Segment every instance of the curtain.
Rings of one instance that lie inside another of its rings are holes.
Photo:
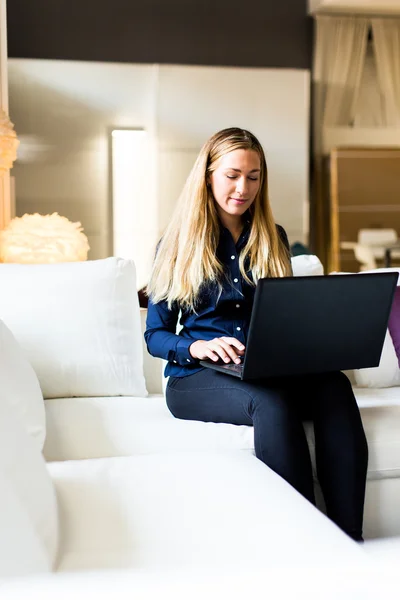
[[[384,103],[378,80],[375,52],[372,40],[367,46],[365,61],[363,73],[360,84],[360,88],[355,109],[354,128],[368,128],[385,127],[386,120]]]
[[[383,98],[385,122],[384,126],[400,127],[400,19],[393,18],[371,19],[379,86]]]
[[[314,179],[311,217],[312,245],[313,250],[317,254],[327,269],[330,265],[330,214],[328,198],[324,185],[323,168],[323,141],[324,127],[343,126],[352,125],[355,117],[356,103],[360,86],[367,45],[369,19],[361,17],[343,17],[317,16],[314,44],[313,83],[313,153]]]

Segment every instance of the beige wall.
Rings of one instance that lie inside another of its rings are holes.
[[[73,220],[82,221],[92,249],[89,258],[107,257],[110,246],[109,197],[109,161],[108,132],[110,127],[144,127],[149,133],[154,154],[151,158],[154,172],[145,198],[132,197],[126,201],[145,203],[156,207],[156,218],[140,227],[147,253],[168,221],[182,186],[202,144],[215,131],[227,126],[237,125],[252,130],[260,139],[266,151],[270,177],[270,195],[276,219],[286,227],[291,241],[306,241],[308,232],[309,72],[300,70],[258,69],[120,64],[11,59],[9,63],[10,112],[21,140],[19,158],[14,169],[16,180],[17,212],[57,212]]]

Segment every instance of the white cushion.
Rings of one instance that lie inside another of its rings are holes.
[[[368,479],[380,479],[386,477],[400,477],[400,397],[399,390],[395,388],[376,389],[354,388],[355,397],[360,408],[361,415],[369,447]]]
[[[0,316],[10,328],[27,355],[38,376],[44,397],[103,396],[118,395],[145,396],[146,392],[143,372],[143,361],[139,309],[135,280],[134,262],[115,258],[94,261],[39,265],[0,264]]]
[[[326,558],[326,567],[316,569],[313,565],[298,567],[291,565],[283,567],[271,567],[267,564],[254,568],[197,568],[162,571],[125,569],[82,572],[68,572],[9,580],[2,585],[2,592],[6,600],[83,600],[104,600],[112,598],[119,600],[223,600],[239,600],[262,597],[278,600],[321,600],[321,589],[325,600],[397,600],[398,580],[397,570],[398,548],[387,549],[379,562],[366,550],[359,548],[363,555],[363,564],[350,557],[351,563],[330,569],[330,554]],[[385,566],[383,560],[389,559]],[[344,559],[349,558],[346,552]]]
[[[334,566],[351,559],[353,566],[364,557],[357,546],[288,484],[254,457],[241,452],[221,454],[190,452],[186,453],[50,463],[49,468],[56,486],[64,532],[61,548],[59,570],[103,569],[132,567],[152,570],[222,568],[238,569],[270,567],[309,567]]]
[[[400,477],[400,397],[397,388],[372,389],[364,388],[353,388],[354,393],[358,404],[369,448],[368,472],[367,474],[368,480],[373,480],[394,477]],[[315,453],[314,434],[312,424],[308,422],[305,425],[309,446],[311,450],[312,460],[315,474]]]
[[[317,256],[313,255],[299,255],[291,258],[292,268],[294,276],[316,276],[324,274],[323,266],[321,262]]]
[[[42,543],[37,534],[29,515],[12,482],[0,467],[0,578],[22,576],[49,571],[49,561]]]
[[[369,388],[384,388],[396,386],[400,386],[400,372],[398,360],[392,339],[388,330],[387,330],[380,360],[379,366],[375,367],[360,369],[353,371],[357,386]]]
[[[1,529],[1,537],[8,532],[8,542],[14,550],[21,541],[13,537],[19,533],[23,523],[30,523],[26,533],[27,553],[30,548],[32,562],[27,563],[27,569],[30,565],[42,569],[51,569],[55,563],[58,546],[58,519],[56,498],[53,485],[47,470],[47,466],[41,453],[37,447],[37,443],[27,434],[12,407],[5,403],[0,401],[0,482],[6,482],[4,493],[6,497],[4,511],[14,497],[16,505],[15,510],[23,511],[25,516],[21,515],[21,525],[14,532]],[[0,513],[3,512],[3,492],[0,488]],[[15,519],[15,513],[10,513],[10,521]],[[24,550],[22,556],[24,560],[28,559]],[[21,563],[21,572],[26,568]],[[7,543],[2,539],[3,544]]]
[[[149,396],[144,398],[80,398],[47,400],[45,403],[48,426],[44,454],[48,461],[158,453],[206,450],[245,450],[253,451],[254,437],[253,427],[180,420],[173,417],[169,411],[164,396]]]
[[[375,563],[377,562],[386,567],[391,564],[395,567],[397,572],[400,550],[400,537],[391,537],[393,538],[369,541],[364,544],[363,550],[372,557]]]
[[[36,442],[39,450],[42,451],[46,434],[45,411],[43,397],[37,377],[33,369],[24,355],[22,350],[11,332],[0,319],[0,403],[9,403],[13,408],[28,434],[32,436]]]
[[[195,451],[222,452],[239,450],[254,454],[254,427],[217,423],[209,423],[176,419],[170,413],[162,396],[150,396],[146,398],[82,398],[49,400],[45,402],[48,428],[44,452],[47,461],[155,454]],[[360,408],[370,450],[368,478],[387,477],[400,472],[400,397],[396,388],[380,389],[354,388],[356,398]],[[310,446],[314,452],[313,427],[307,422],[306,429]]]

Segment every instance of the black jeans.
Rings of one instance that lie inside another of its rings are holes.
[[[207,369],[182,378],[169,378],[166,394],[168,408],[174,416],[181,419],[254,426],[255,455],[315,505],[311,459],[302,421],[312,419],[314,426],[317,474],[324,497],[328,516],[353,539],[361,540],[368,455],[368,448],[358,407],[349,381],[345,375],[339,372],[327,374],[244,382],[234,377]]]

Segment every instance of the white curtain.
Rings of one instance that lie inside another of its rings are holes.
[[[383,98],[378,81],[376,61],[374,47],[372,41],[367,44],[365,63],[359,89],[358,99],[355,108],[354,128],[364,128],[385,127],[386,121],[385,107]]]
[[[368,18],[348,17],[333,17],[319,16],[316,20],[316,35],[314,51],[313,79],[314,83],[314,103],[316,132],[321,130],[322,126],[350,126],[355,118],[355,110],[366,53],[369,22]]]
[[[383,97],[385,121],[385,126],[400,127],[400,19],[383,18],[381,19],[375,18],[371,20],[373,32],[373,36],[378,78],[380,90]]]
[[[314,49],[313,80],[313,112],[314,186],[314,198],[311,219],[313,234],[313,247],[325,265],[329,268],[330,258],[330,244],[329,240],[330,224],[330,213],[324,188],[323,165],[323,136],[325,127],[344,126],[352,125],[355,117],[356,103],[360,85],[367,45],[369,19],[361,17],[347,17],[317,16]]]

